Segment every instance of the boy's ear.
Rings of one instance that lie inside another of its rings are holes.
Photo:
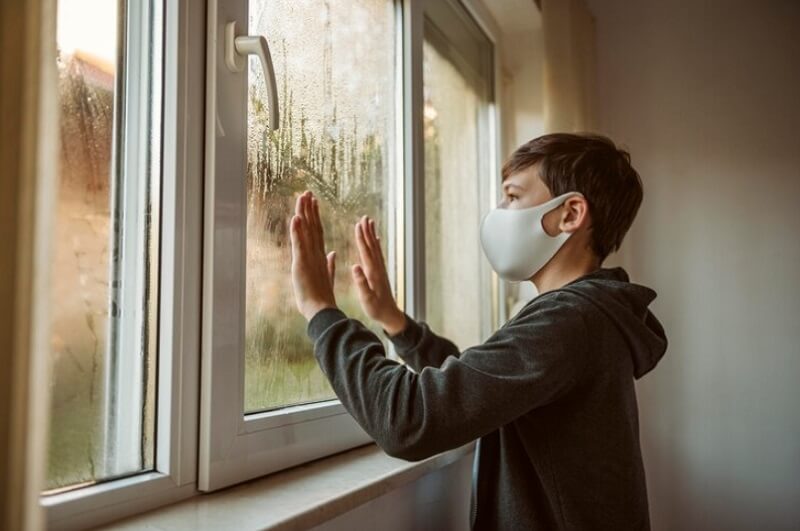
[[[588,226],[589,218],[588,203],[584,197],[574,196],[566,200],[561,211],[561,218],[559,227],[560,231],[572,233],[583,226]]]

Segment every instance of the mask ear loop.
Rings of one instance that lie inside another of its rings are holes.
[[[538,206],[538,208],[542,208],[544,212],[539,220],[540,228],[545,235],[549,236],[546,231],[543,225],[543,220],[545,215],[562,205],[566,202],[566,200],[572,197],[584,197],[582,193],[575,191],[571,191],[560,195]],[[558,234],[550,237],[555,238],[559,238],[566,234],[565,239],[573,234],[562,231]]]

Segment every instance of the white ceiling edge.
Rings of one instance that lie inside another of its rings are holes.
[[[494,40],[498,44],[503,70],[506,74],[523,67],[530,59],[531,50],[543,45],[541,13],[534,0],[461,0],[466,4],[480,3],[482,8],[492,20],[498,34]]]
[[[509,36],[523,34],[538,31],[541,27],[541,13],[533,0],[484,0],[484,4],[496,22],[504,36]]]

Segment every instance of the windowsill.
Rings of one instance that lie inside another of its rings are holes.
[[[417,479],[432,471],[454,463],[474,450],[475,443],[471,442],[459,448],[441,453],[421,461],[410,462],[388,456],[374,443],[359,447],[212,493],[199,495],[184,501],[113,523],[112,528],[132,530],[137,529],[205,530],[228,528],[240,530],[257,529],[302,529],[316,526]]]

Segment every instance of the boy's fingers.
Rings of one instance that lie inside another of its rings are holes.
[[[316,223],[314,213],[314,198],[313,194],[308,191],[304,192],[306,196],[305,203],[305,213],[310,227],[315,227]]]
[[[382,268],[385,270],[384,260],[381,248],[375,232],[375,221],[369,218],[366,218],[363,225],[365,233],[365,238],[368,242],[371,255],[372,262],[376,268]]]
[[[376,231],[376,225],[374,219],[369,219],[370,228],[371,234],[372,236],[374,241],[377,242],[379,238],[378,237]]]
[[[373,257],[367,245],[361,222],[355,224],[355,233],[357,245],[362,262],[367,269],[373,268]]]
[[[311,221],[311,194],[309,190],[303,192],[304,221],[309,222]]]
[[[313,195],[307,190],[305,193],[304,207],[306,226],[309,233],[309,238],[312,248],[318,247],[319,242],[318,233],[314,216]]]
[[[361,228],[365,244],[371,253],[373,252],[373,245],[369,227],[368,219],[365,214],[359,221]]]
[[[372,236],[374,241],[374,245],[375,251],[377,255],[377,260],[381,266],[385,269],[384,258],[379,239],[376,229],[376,225],[374,220],[370,220],[371,230]]]
[[[314,248],[316,244],[316,239],[313,228],[313,219],[311,215],[310,198],[310,192],[306,191],[299,195],[296,205],[296,214],[300,219],[298,230],[301,234],[301,243],[305,246],[310,246],[310,250]]]
[[[324,233],[322,229],[322,217],[319,212],[319,200],[315,197],[313,201],[314,203],[314,222],[317,226],[317,236],[319,239],[319,243],[320,247],[324,252],[325,248],[325,237]]]
[[[304,215],[303,204],[304,199],[304,194],[299,194],[296,200],[295,209],[295,215],[303,217],[302,216]]]
[[[324,253],[324,239],[319,212],[319,203],[317,198],[310,191],[306,191],[307,196],[306,201],[307,207],[308,225],[310,233],[310,240],[314,249],[318,249]]]
[[[302,240],[301,227],[301,218],[296,215],[291,218],[290,223],[290,234],[292,254],[295,257],[299,255],[301,251]]]
[[[313,211],[313,215],[314,221],[318,229],[322,232],[321,215],[320,217],[319,200],[315,197],[312,198]]]
[[[365,215],[356,225],[356,240],[362,264],[362,270],[368,281],[372,290],[383,283],[386,273],[383,257],[378,243],[374,239],[372,235],[368,218]]]
[[[336,252],[332,250],[327,256],[327,264],[329,277],[332,285],[335,277],[335,264]]]
[[[366,276],[360,264],[354,264],[351,269],[353,279],[355,284],[359,291],[365,295],[369,295],[371,292]]]
[[[367,220],[367,225],[370,238],[371,247],[374,254],[379,255],[380,253],[380,245],[376,237],[375,230],[375,221],[369,218]]]

